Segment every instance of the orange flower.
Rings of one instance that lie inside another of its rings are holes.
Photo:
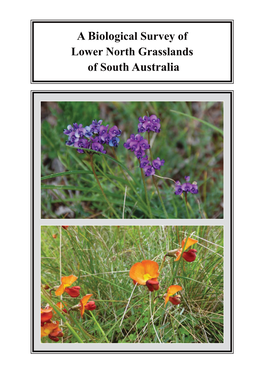
[[[67,292],[70,296],[74,298],[79,296],[80,294],[80,288],[81,290],[80,286],[74,286],[70,288],[65,288],[65,292]]]
[[[182,248],[177,251],[176,253],[176,257],[175,261],[176,261],[180,260],[183,249],[184,249],[185,252],[189,247],[198,242],[198,241],[193,239],[189,237],[186,242],[186,238],[182,241]],[[183,257],[186,261],[186,255],[183,255]],[[185,246],[185,241],[186,243],[186,245]],[[197,252],[196,249],[195,252]],[[189,261],[188,259],[187,261]]]
[[[53,308],[49,306],[46,306],[43,310],[41,307],[41,323],[43,323],[49,321],[52,317],[53,316],[52,312]]]
[[[58,324],[56,323],[50,322],[45,323],[42,327],[41,325],[41,338],[47,336],[51,333],[57,328]]]
[[[170,299],[170,297],[173,298],[175,297],[171,297],[172,295],[181,290],[182,290],[182,287],[178,285],[174,285],[170,286],[167,290],[167,293],[165,299],[165,306]],[[174,305],[173,301],[172,302]]]
[[[48,336],[50,339],[56,342],[60,341],[59,340],[59,338],[63,337],[63,333],[61,329],[59,327],[59,323],[60,322],[56,321],[56,327]]]
[[[83,317],[83,315],[85,310],[85,306],[92,295],[93,294],[88,294],[84,296],[80,301],[80,306],[79,304],[81,315],[82,319]]]
[[[58,302],[56,305],[59,309],[66,313],[67,313],[67,311],[65,307],[64,309],[64,305],[67,306],[67,303],[62,304],[64,303],[60,302]]]
[[[69,226],[63,226],[61,227],[65,230],[67,230]]]
[[[55,295],[58,296],[62,295],[67,287],[71,286],[71,285],[79,278],[73,275],[69,275],[71,276],[66,276],[61,278],[61,284],[57,290],[56,289]]]
[[[58,237],[56,236],[58,235],[54,234],[51,236],[55,239]]]
[[[140,285],[146,285],[150,291],[158,290],[159,288],[159,283],[157,279],[159,275],[158,269],[159,267],[157,263],[153,261],[149,260],[144,260],[141,262],[135,263],[131,268],[129,274],[130,278],[133,280],[134,284],[137,283]]]

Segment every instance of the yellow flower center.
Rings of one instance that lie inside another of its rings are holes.
[[[145,274],[143,275],[144,281],[147,281],[153,277],[148,274]]]

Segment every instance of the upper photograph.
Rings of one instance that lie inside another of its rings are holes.
[[[205,219],[223,219],[223,102],[94,102],[88,101],[46,102],[42,101],[41,106],[41,219]]]

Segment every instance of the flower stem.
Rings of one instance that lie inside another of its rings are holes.
[[[146,201],[148,206],[150,217],[151,218],[152,218],[152,214],[149,201],[147,191],[145,180],[145,176],[144,175],[143,170],[144,169],[140,168],[141,172],[141,174],[144,186]]]
[[[163,209],[164,213],[167,218],[169,217],[164,204],[162,198],[158,187],[155,179],[153,175],[152,178],[154,184],[159,198]]]
[[[100,189],[109,207],[116,217],[118,220],[119,218],[119,217],[114,209],[110,203],[104,192],[102,187],[100,183],[96,173],[95,170],[93,160],[93,154],[90,154],[90,155],[92,170],[97,182]]]

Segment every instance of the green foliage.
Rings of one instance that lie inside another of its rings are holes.
[[[159,343],[157,336],[163,343],[223,343],[223,227],[198,227],[127,226],[91,227],[69,227],[67,231],[53,225],[53,227],[42,227],[41,236],[41,274],[42,284],[52,288],[60,284],[60,269],[63,277],[74,273],[79,279],[73,284],[81,287],[80,298],[71,298],[67,293],[63,293],[63,302],[67,303],[68,309],[78,303],[81,297],[87,294],[93,294],[91,300],[95,301],[97,308],[93,311],[85,313],[82,320],[78,311],[63,315],[64,343],[80,342],[78,338],[86,343],[152,343]],[[173,257],[166,257],[159,276],[160,289],[153,293],[152,313],[155,329],[149,316],[149,292],[146,286],[137,286],[128,305],[134,286],[128,272],[132,265],[145,259],[155,260],[161,266],[165,254],[180,247],[182,239],[191,236],[199,241],[194,247],[197,251],[196,261],[189,263],[183,260],[175,262]],[[169,301],[165,308],[163,297],[170,285],[178,285],[182,286],[180,305],[174,306]],[[42,288],[42,309],[48,302],[53,308],[60,298]],[[42,338],[42,343],[51,342],[48,338]],[[60,233],[61,235],[61,267],[60,264]],[[77,339],[72,330],[78,334]],[[54,233],[57,237],[53,238]]]
[[[223,196],[223,141],[222,104],[205,102],[109,102],[105,103],[91,102],[59,102],[56,107],[48,104],[48,109],[53,117],[53,124],[49,123],[49,115],[44,117],[42,123],[42,158],[41,171],[43,188],[42,193],[42,218],[61,218],[65,217],[90,218],[140,218],[223,218],[222,200]],[[165,164],[157,174],[163,177],[184,181],[184,176],[190,176],[192,181],[197,181],[199,188],[199,195],[188,195],[188,205],[185,204],[184,199],[174,194],[174,183],[166,179],[155,178],[160,196],[151,177],[146,178],[147,193],[145,193],[137,158],[133,154],[122,146],[132,133],[137,133],[138,117],[148,114],[155,113],[161,120],[161,130],[159,134],[151,133],[152,150],[153,158],[165,159]],[[65,146],[66,137],[63,132],[67,125],[75,122],[90,125],[93,119],[103,119],[103,124],[116,125],[122,130],[121,140],[115,156],[114,149],[106,145],[107,155],[94,155],[95,170],[106,198],[104,197],[92,172],[90,156],[86,154],[79,154],[75,149]],[[64,168],[58,172],[54,172],[53,160],[59,160]],[[57,212],[59,206],[68,207],[74,216]],[[107,202],[106,197],[113,205],[115,214]],[[62,171],[69,173],[61,175]],[[63,190],[58,188],[64,186]],[[71,186],[68,190],[67,185]]]

